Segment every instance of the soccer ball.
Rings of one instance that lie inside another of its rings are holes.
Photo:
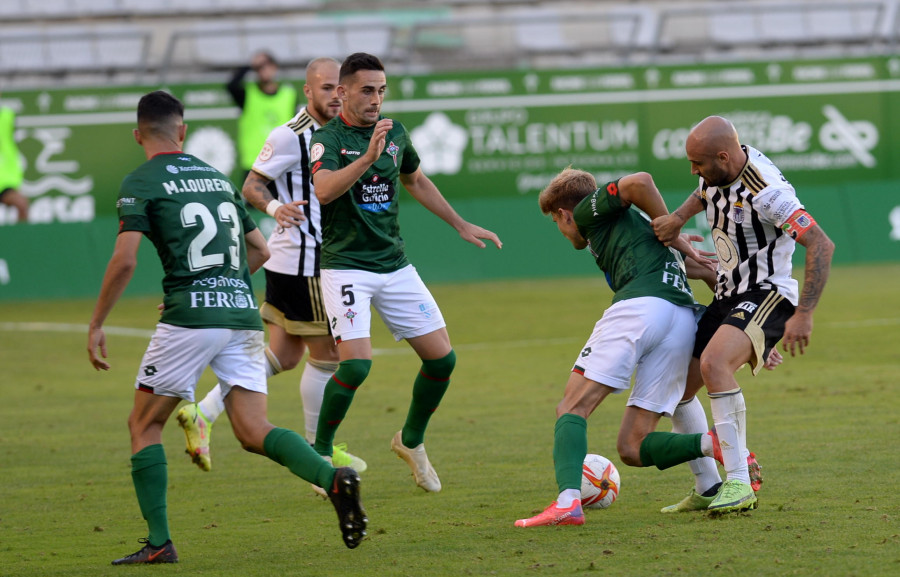
[[[617,498],[620,486],[620,475],[614,464],[604,457],[596,454],[588,454],[584,460],[581,490],[581,496],[582,506],[587,508],[604,509],[610,506]]]

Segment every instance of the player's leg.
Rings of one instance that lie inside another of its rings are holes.
[[[558,490],[558,495],[555,501],[541,513],[530,518],[516,520],[515,527],[529,527],[559,525],[580,525],[584,523],[584,517],[581,505],[581,484],[583,464],[587,451],[587,419],[605,398],[616,389],[586,378],[581,372],[572,371],[569,377],[563,398],[557,406],[557,419],[554,430],[553,460]]]
[[[139,389],[135,393],[133,408],[128,421],[131,436],[132,456],[132,478],[140,509],[149,529],[146,546],[136,553],[112,562],[118,564],[145,563],[165,557],[171,563],[178,559],[171,542],[167,514],[167,465],[161,434],[165,423],[181,399],[176,397],[158,395]],[[154,552],[158,555],[149,559]]]
[[[335,433],[346,415],[356,392],[368,375],[372,362],[371,342],[370,337],[372,296],[381,290],[385,275],[353,270],[335,270],[327,269],[321,271],[322,296],[333,336],[338,348],[339,360],[338,368],[328,381],[325,387],[316,433],[315,450],[322,456],[332,456]]]
[[[210,365],[220,381],[226,394],[225,403],[236,436],[245,450],[263,455],[286,467],[295,475],[317,485],[328,488],[328,495],[336,509],[345,545],[349,548],[355,548],[365,535],[367,519],[359,497],[359,476],[350,468],[335,469],[326,461],[296,432],[272,425],[267,418],[267,386],[263,368],[264,359],[262,333],[258,331],[232,331],[232,338],[228,345],[211,361]]]
[[[756,500],[752,490],[744,451],[746,446],[746,407],[742,391],[734,376],[736,371],[749,360],[753,350],[751,341],[743,331],[734,326],[722,325],[707,346],[701,358],[701,368],[709,393],[710,403],[716,434],[715,441],[719,446],[722,462],[726,472],[726,480],[717,498],[710,504],[710,509],[739,510],[755,507]]]
[[[326,324],[326,334],[304,337],[310,352],[300,380],[300,391],[303,402],[304,418],[307,440],[314,444],[316,436],[319,418],[324,397],[324,392],[328,382],[339,367],[339,355],[333,339],[327,332]],[[367,463],[361,458],[349,452],[346,442],[332,445],[332,462],[336,467],[348,466],[361,473],[367,470]]]
[[[338,514],[339,524],[345,544],[350,549],[359,545],[366,534],[365,530],[368,520],[360,499],[360,479],[353,469],[346,467],[336,469],[319,455],[301,436],[292,430],[276,427],[269,422],[266,416],[267,401],[264,393],[235,386],[230,388],[225,402],[236,436],[245,450],[263,455],[288,469],[295,475],[313,484],[328,488],[327,494]]]
[[[162,444],[162,430],[167,420],[181,399],[192,401],[194,386],[213,355],[223,344],[223,331],[216,329],[188,329],[159,323],[143,358],[135,384],[134,406],[129,418],[132,454],[132,478],[141,511],[150,531],[144,547],[135,553],[116,560],[114,564],[135,564],[175,562],[178,557],[170,538],[167,517],[167,463]]]
[[[412,397],[404,425],[391,441],[391,449],[408,464],[418,486],[429,492],[438,492],[442,488],[439,478],[429,460],[424,447],[425,432],[432,416],[439,406],[450,384],[450,379],[456,363],[456,355],[452,348],[443,317],[438,305],[413,266],[409,266],[385,276],[385,282],[378,294],[373,296],[372,303],[397,341],[405,338],[423,362],[413,381]]]

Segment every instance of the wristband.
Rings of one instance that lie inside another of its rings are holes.
[[[267,204],[266,209],[266,213],[273,218],[275,218],[275,211],[281,206],[283,206],[283,203],[276,199],[274,199]]]

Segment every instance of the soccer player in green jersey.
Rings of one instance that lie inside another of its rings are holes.
[[[298,433],[268,423],[263,331],[249,276],[269,257],[265,239],[249,217],[233,184],[219,171],[182,150],[186,130],[181,102],[167,93],[158,90],[142,97],[138,105],[135,139],[143,149],[148,160],[124,179],[118,197],[119,232],[89,327],[88,353],[94,369],[109,370],[103,324],[132,277],[142,236],[147,236],[156,248],[165,273],[162,316],[141,363],[135,385],[134,405],[129,420],[132,454],[132,477],[142,513],[150,531],[141,550],[112,562],[117,564],[175,563],[179,558],[170,538],[167,516],[167,463],[161,442],[163,426],[181,400],[194,401],[194,388],[206,365],[212,368],[226,394],[225,403],[236,436],[246,450],[265,455],[303,479],[329,489],[328,494],[336,510],[344,542],[349,549],[358,546],[365,535],[367,519],[359,497],[359,477],[352,468],[335,469],[318,455]]]
[[[314,449],[324,456],[330,454],[336,430],[346,415],[354,395],[369,373],[373,360],[370,336],[371,308],[375,308],[397,340],[406,339],[423,362],[414,380],[412,398],[404,426],[391,440],[391,449],[410,466],[417,484],[428,492],[440,491],[441,483],[424,450],[425,429],[448,387],[456,361],[444,321],[437,304],[404,253],[398,222],[398,180],[419,203],[457,230],[463,239],[484,249],[483,239],[502,247],[496,234],[460,218],[419,166],[419,158],[403,125],[380,115],[387,84],[383,65],[377,57],[362,52],[347,56],[340,69],[338,93],[342,101],[342,114],[314,133],[310,155],[315,192],[322,206],[322,292],[340,358],[338,369],[326,385]]]
[[[539,515],[516,521],[516,527],[584,524],[580,492],[583,462],[587,452],[587,419],[609,394],[628,390],[633,373],[635,383],[622,418],[617,441],[617,450],[624,464],[640,467],[654,465],[661,469],[713,454],[712,439],[707,435],[682,435],[654,431],[662,415],[671,416],[683,394],[696,328],[695,313],[701,308],[695,302],[681,257],[658,241],[648,220],[630,207],[634,205],[652,217],[668,214],[664,203],[649,173],[636,173],[598,188],[592,174],[569,167],[556,176],[538,198],[542,212],[551,215],[559,230],[578,251],[587,248],[615,293],[610,307],[605,311],[579,355],[570,374],[562,401],[558,404],[553,456],[559,493],[557,500]],[[671,245],[693,258],[695,266],[704,261],[683,236]]]

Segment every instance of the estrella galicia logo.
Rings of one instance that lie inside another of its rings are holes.
[[[356,185],[354,189],[354,195],[356,203],[365,211],[376,213],[385,212],[390,209],[391,204],[395,195],[395,189],[392,182],[388,179],[382,180],[380,176],[376,174],[370,178]]]
[[[149,377],[154,375],[158,372],[157,368],[153,365],[149,365],[144,367],[144,371],[145,375]]]

